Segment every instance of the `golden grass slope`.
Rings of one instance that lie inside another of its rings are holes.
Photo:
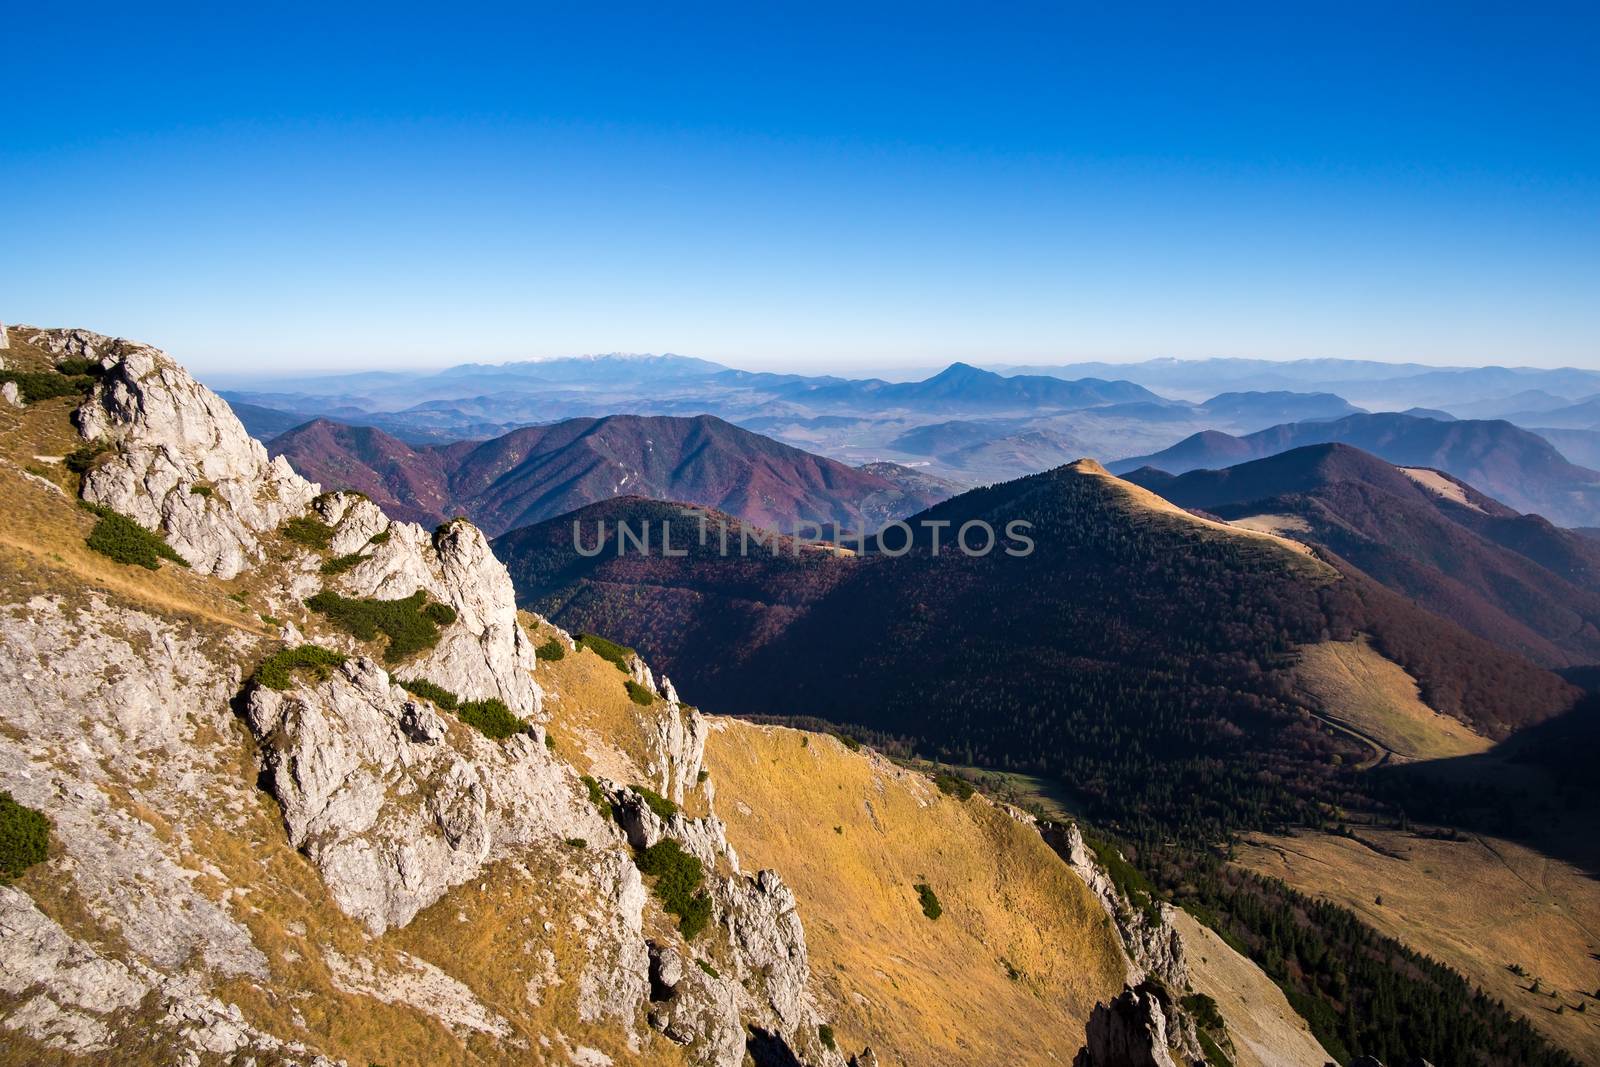
[[[1600,884],[1576,869],[1509,842],[1484,836],[1456,842],[1417,837],[1400,831],[1361,830],[1361,834],[1391,856],[1348,838],[1321,834],[1253,838],[1237,852],[1240,865],[1279,878],[1300,891],[1346,906],[1372,927],[1454,968],[1533,1023],[1537,1029],[1585,1063],[1600,1063],[1600,1003],[1591,996],[1600,986]],[[1545,992],[1529,991],[1536,976]],[[1512,963],[1524,969],[1526,977],[1509,970]]]
[[[1384,657],[1362,636],[1351,642],[1326,642],[1304,647],[1294,671],[1295,684],[1315,701],[1326,718],[1378,747],[1380,758],[1403,762],[1465,755],[1488,750],[1493,743],[1455,719],[1433,710],[1420,699],[1417,683],[1398,665]]]
[[[1300,557],[1299,563],[1307,567],[1309,574],[1325,581],[1338,579],[1338,571],[1313,557],[1309,546],[1266,529],[1256,529],[1201,517],[1173,504],[1150,490],[1112,475],[1098,462],[1084,458],[1068,466],[1076,474],[1096,479],[1118,495],[1128,504],[1148,514],[1162,516],[1181,521],[1195,528],[1276,547]]]
[[[1333,1060],[1312,1035],[1304,1019],[1295,1012],[1280,989],[1258,967],[1223,941],[1216,933],[1180,909],[1173,920],[1183,940],[1194,990],[1214,998],[1225,1021],[1233,1047],[1235,1067],[1322,1067]]]
[[[1093,1004],[1120,992],[1126,974],[1118,936],[1096,900],[1031,827],[979,795],[963,800],[942,793],[925,777],[865,752],[853,752],[829,736],[717,718],[707,745],[707,759],[721,817],[746,869],[775,867],[796,893],[817,986],[844,1048],[870,1044],[885,1065],[991,1065],[999,1048],[1008,1064],[1068,1063],[1081,1043]],[[929,884],[944,910],[936,922],[925,917],[914,886]]]

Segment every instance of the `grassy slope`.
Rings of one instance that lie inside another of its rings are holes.
[[[846,1047],[868,1041],[886,1062],[959,1064],[992,1062],[992,1049],[1006,1048],[1009,1063],[1060,1063],[1076,1051],[1092,1004],[1120,990],[1124,974],[1116,934],[1087,890],[1031,828],[979,796],[963,801],[940,793],[925,777],[863,753],[853,753],[831,737],[719,719],[706,749],[720,810],[746,868],[776,867],[797,895],[820,988]],[[921,913],[914,885],[930,884],[944,908],[940,920],[930,921]]]
[[[1210,996],[1217,1002],[1232,1041],[1235,1067],[1322,1067],[1332,1059],[1312,1035],[1305,1021],[1292,1009],[1283,993],[1255,964],[1231,948],[1213,931],[1180,910],[1175,923],[1184,942],[1194,990]]]
[[[1600,987],[1600,885],[1575,869],[1510,842],[1484,837],[1457,842],[1421,838],[1397,832],[1363,829],[1360,834],[1394,856],[1386,855],[1349,838],[1314,834],[1285,838],[1256,837],[1239,851],[1238,860],[1244,866],[1282,879],[1293,887],[1347,907],[1373,927],[1454,968],[1531,1021],[1547,1037],[1585,1062],[1600,1062],[1600,1003],[1588,995]],[[1553,998],[1528,992],[1533,976],[1560,996]],[[1525,968],[1529,977],[1519,977],[1507,968],[1514,962]],[[1589,1005],[1583,1014],[1573,1010],[1584,1001]]]
[[[1060,1063],[1076,1052],[1092,1004],[1119,991],[1125,975],[1117,936],[1097,903],[1033,829],[979,796],[963,802],[940,793],[926,777],[818,734],[715,718],[705,754],[710,781],[684,798],[687,813],[705,813],[711,791],[745,872],[774,867],[796,894],[817,987],[843,1048],[869,1044],[886,1063],[986,1064],[994,1048],[1005,1048],[1022,1063]],[[557,751],[586,771],[624,781],[643,781],[652,762],[651,723],[666,705],[643,709],[628,700],[615,667],[588,651],[568,652],[562,659],[539,664]],[[923,916],[914,885],[930,884],[945,910],[937,922]]]
[[[1416,682],[1402,669],[1373,648],[1365,636],[1351,642],[1326,642],[1302,648],[1294,674],[1295,684],[1314,700],[1326,717],[1382,747],[1384,756],[1401,760],[1436,759],[1487,751],[1492,743],[1456,719],[1438,713],[1420,699]]]

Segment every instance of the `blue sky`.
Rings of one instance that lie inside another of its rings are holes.
[[[11,11],[0,117],[0,317],[139,336],[210,372],[436,364],[603,351],[679,351],[744,366],[806,369],[1222,355],[1600,366],[1600,17],[1577,8],[1536,17],[1390,6],[1325,17],[1154,14],[1118,19],[1061,7],[742,5],[324,9],[283,5],[257,15],[215,5],[135,15],[125,7]]]

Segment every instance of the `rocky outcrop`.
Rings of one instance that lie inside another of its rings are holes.
[[[654,760],[645,770],[657,779],[658,792],[677,803],[683,803],[685,794],[697,786],[703,766],[705,745],[709,730],[704,717],[695,709],[685,707],[678,703],[674,695],[669,699],[669,711],[654,720],[652,742]],[[663,678],[663,688],[670,691],[670,684]]]
[[[692,820],[679,811],[663,817],[634,789],[607,781],[600,783],[609,804],[631,847],[642,850],[669,838],[700,860],[707,872],[714,922],[726,933],[727,957],[719,962],[720,978],[700,969],[679,967],[671,948],[657,946],[652,953],[652,990],[657,994],[650,1024],[677,1042],[695,1045],[697,1062],[735,1067],[744,1061],[747,1028],[755,1027],[807,1064],[843,1064],[837,1052],[822,1047],[816,1030],[822,1020],[810,991],[809,957],[794,895],[775,870],[763,870],[750,877],[740,872],[738,857],[726,838],[724,823],[714,815]]]
[[[1098,1004],[1092,1013],[1086,1029],[1086,1042],[1073,1061],[1074,1067],[1204,1067],[1204,1059],[1174,1059],[1168,1022],[1173,1006],[1164,989],[1155,983],[1147,982],[1127,989],[1111,1002]]]
[[[467,700],[498,698],[520,717],[536,719],[541,715],[541,693],[531,674],[535,665],[534,646],[518,622],[513,588],[507,569],[494,557],[481,531],[466,521],[449,522],[431,533],[412,523],[382,523],[382,513],[366,498],[340,492],[317,500],[318,513],[334,530],[331,549],[370,547],[363,560],[331,583],[338,592],[356,598],[401,599],[420,590],[454,610],[457,621],[446,626],[438,644],[402,668],[404,678],[426,678]],[[387,537],[373,544],[373,536],[386,533]]]
[[[1134,986],[1153,974],[1172,989],[1182,990],[1188,987],[1190,978],[1181,936],[1168,918],[1172,906],[1158,902],[1152,911],[1131,901],[1119,890],[1099,863],[1075,824],[1068,824],[1047,835],[1056,849],[1100,901],[1119,931],[1132,966],[1128,982]]]
[[[35,333],[29,341],[59,356],[91,360],[102,368],[95,385],[74,417],[84,439],[116,446],[83,476],[83,498],[121,512],[147,528],[161,532],[176,551],[198,572],[228,579],[262,556],[258,536],[305,509],[318,488],[295,473],[284,459],[269,460],[265,448],[250,436],[225,402],[162,353],[146,345],[77,330],[52,330]]]
[[[291,843],[314,861],[340,909],[362,921],[374,934],[405,923],[449,888],[477,875],[486,863],[519,850],[573,838],[603,839],[608,830],[582,798],[576,777],[526,734],[495,743],[460,723],[448,727],[433,710],[408,697],[374,661],[356,657],[322,681],[301,678],[286,692],[256,684],[246,700],[247,719],[261,746],[263,766],[280,805]]]

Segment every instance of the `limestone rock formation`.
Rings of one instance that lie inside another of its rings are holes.
[[[1179,1067],[1170,1047],[1168,1020],[1172,1005],[1160,986],[1147,982],[1127,989],[1111,1002],[1096,1005],[1086,1029],[1086,1043],[1073,1062],[1074,1067]],[[1183,1067],[1203,1067],[1204,1059],[1188,1061]]]
[[[284,459],[269,460],[265,448],[250,436],[225,402],[162,353],[146,345],[78,330],[49,330],[32,335],[30,341],[60,356],[98,361],[103,371],[74,417],[84,439],[116,446],[83,476],[84,499],[119,511],[151,530],[160,531],[176,551],[198,572],[229,579],[261,556],[258,535],[305,509],[318,488],[295,473]]]
[[[404,678],[426,678],[467,700],[498,698],[520,717],[538,719],[542,697],[531,673],[535,665],[534,647],[518,622],[512,584],[506,568],[494,557],[482,532],[466,521],[448,523],[431,533],[412,523],[386,523],[377,507],[363,497],[340,493],[317,501],[319,515],[334,528],[330,551],[371,545],[363,560],[329,584],[350,598],[402,599],[420,590],[454,610],[457,620],[446,626],[438,644],[404,667]],[[374,544],[372,538],[385,532],[387,537]]]
[[[583,803],[577,778],[525,734],[496,743],[459,724],[450,729],[405,694],[375,662],[353,658],[323,681],[301,679],[285,693],[257,683],[250,691],[246,710],[291,841],[316,864],[339,906],[378,935],[391,926],[404,924],[449,888],[477,875],[486,863],[524,849],[569,838],[602,838],[608,830],[591,807]],[[450,744],[436,743],[448,731]]]

